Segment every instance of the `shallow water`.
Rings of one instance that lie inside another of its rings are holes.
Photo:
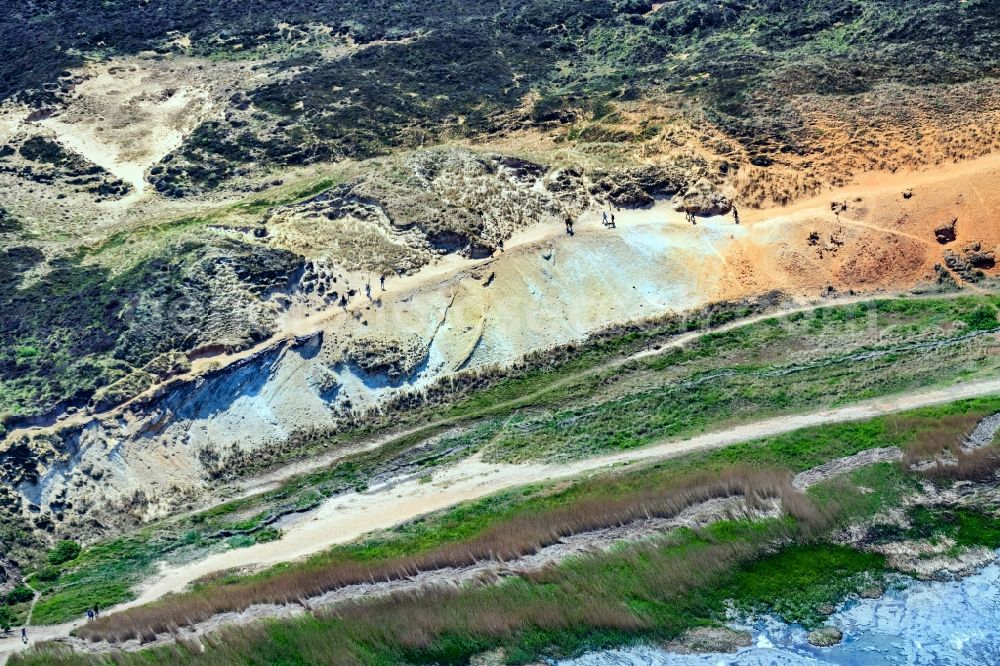
[[[772,620],[745,627],[753,633],[755,644],[734,654],[678,655],[653,647],[638,647],[590,653],[576,659],[557,662],[561,666],[782,666],[795,664],[852,666],[915,665],[983,666],[1000,664],[1000,566],[993,564],[974,575],[955,582],[916,582],[901,590],[891,591],[879,599],[854,601],[831,616],[831,623],[844,631],[844,642],[828,649],[809,646],[804,629]]]

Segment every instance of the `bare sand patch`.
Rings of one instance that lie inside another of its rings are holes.
[[[161,59],[130,57],[90,63],[75,73],[78,81],[63,107],[37,124],[53,131],[59,142],[132,185],[132,196],[122,201],[126,204],[141,196],[145,189],[145,171],[181,144],[184,139],[200,122],[220,109],[226,95],[246,73],[243,66],[185,57]]]

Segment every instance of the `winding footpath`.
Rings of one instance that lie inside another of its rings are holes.
[[[352,493],[332,498],[312,512],[298,516],[283,527],[285,534],[281,540],[215,554],[198,561],[164,569],[141,590],[134,601],[107,609],[111,613],[151,602],[179,590],[203,576],[235,567],[259,567],[301,558],[375,530],[385,529],[425,514],[521,485],[562,479],[600,471],[625,464],[662,459],[700,450],[707,450],[785,433],[807,427],[860,420],[912,409],[1000,393],[1000,379],[991,379],[870,400],[847,406],[796,415],[776,417],[678,441],[666,441],[635,450],[593,457],[569,463],[498,464],[485,462],[475,457],[462,460],[436,474],[431,484],[415,479],[385,484],[362,493]],[[65,638],[80,622],[29,628],[29,645],[41,641]],[[0,639],[0,664],[4,664],[10,655],[25,649],[18,635]]]

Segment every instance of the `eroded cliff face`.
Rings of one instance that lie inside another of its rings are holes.
[[[271,461],[295,439],[319,432],[334,432],[408,392],[417,392],[452,373],[508,364],[533,351],[575,341],[609,325],[780,289],[797,298],[835,293],[903,289],[944,280],[949,286],[996,272],[980,261],[979,273],[950,270],[946,253],[956,246],[987,257],[1000,240],[989,216],[996,211],[998,163],[992,159],[933,174],[899,174],[809,200],[793,208],[746,212],[738,225],[731,214],[698,216],[693,224],[675,204],[716,189],[725,197],[726,180],[710,185],[703,164],[623,167],[613,171],[541,164],[490,153],[437,150],[379,164],[377,169],[295,203],[272,206],[251,226],[220,222],[205,227],[202,248],[177,269],[166,263],[163,274],[181,279],[143,283],[144,292],[114,296],[131,313],[114,348],[146,352],[167,345],[144,364],[123,367],[109,384],[94,387],[77,408],[25,423],[12,422],[1,453],[6,511],[22,517],[41,534],[90,537],[113,532],[202,501],[249,460]],[[197,301],[170,311],[157,307],[156,295],[165,283],[188,291]],[[625,190],[644,192],[652,203],[627,208],[616,198]],[[160,324],[169,332],[182,324],[188,333],[174,349],[160,334]],[[936,235],[941,219],[954,220],[954,240],[942,245]],[[354,228],[381,240],[371,243],[345,231],[348,218]],[[447,246],[434,246],[436,234],[454,234]],[[604,213],[615,214],[615,227],[602,224]],[[565,217],[575,220],[572,235],[564,227]],[[220,247],[241,250],[228,259]]]
[[[608,171],[546,165],[495,153],[436,149],[374,164],[361,175],[300,202],[270,207],[253,226],[220,223],[204,227],[183,253],[142,263],[125,278],[89,275],[98,309],[80,311],[57,300],[54,307],[71,314],[69,338],[106,320],[112,322],[101,338],[83,338],[108,358],[109,366],[70,396],[60,396],[64,366],[37,366],[22,358],[4,381],[39,379],[51,401],[28,416],[6,415],[7,434],[1,458],[8,510],[23,516],[42,532],[78,536],[113,531],[163,515],[205,495],[244,458],[306,432],[333,430],[404,391],[416,391],[452,372],[511,362],[528,352],[575,340],[608,324],[699,304],[719,293],[717,275],[689,270],[693,259],[713,243],[727,243],[721,230],[704,229],[703,240],[658,233],[660,212],[650,207],[656,198],[679,189],[685,168],[645,166]],[[39,302],[58,297],[46,256],[40,252],[21,268],[38,271],[40,281],[25,287],[26,272],[12,273],[11,294],[38,317],[20,317],[9,334],[21,340],[46,321]],[[625,192],[640,193],[634,224],[613,234],[563,235],[564,219],[589,219]],[[620,269],[637,250],[652,260],[644,275]],[[62,282],[78,280],[82,265],[62,264],[55,274]],[[688,165],[691,181],[704,177],[704,164]],[[39,351],[61,353],[58,338]]]

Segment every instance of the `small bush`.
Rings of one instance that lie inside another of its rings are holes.
[[[257,541],[253,536],[242,534],[237,534],[227,539],[227,544],[232,548],[241,548],[254,545]]]
[[[77,558],[81,551],[81,546],[74,541],[68,540],[64,540],[58,544],[49,554],[48,559],[49,563],[56,566],[73,560]]]
[[[987,305],[983,305],[962,317],[962,319],[970,329],[977,330],[990,330],[996,328],[1000,323],[997,318],[997,310],[991,306]]]
[[[12,605],[29,602],[34,598],[34,594],[32,590],[25,586],[21,585],[14,588],[4,596],[5,604]]]
[[[10,631],[16,620],[14,613],[8,606],[0,606],[0,630],[6,633]]]
[[[47,565],[40,568],[34,575],[35,579],[42,582],[52,582],[56,580],[60,577],[61,573],[57,566]]]
[[[279,540],[282,535],[281,530],[274,528],[265,528],[260,530],[253,535],[257,543],[264,543]]]

